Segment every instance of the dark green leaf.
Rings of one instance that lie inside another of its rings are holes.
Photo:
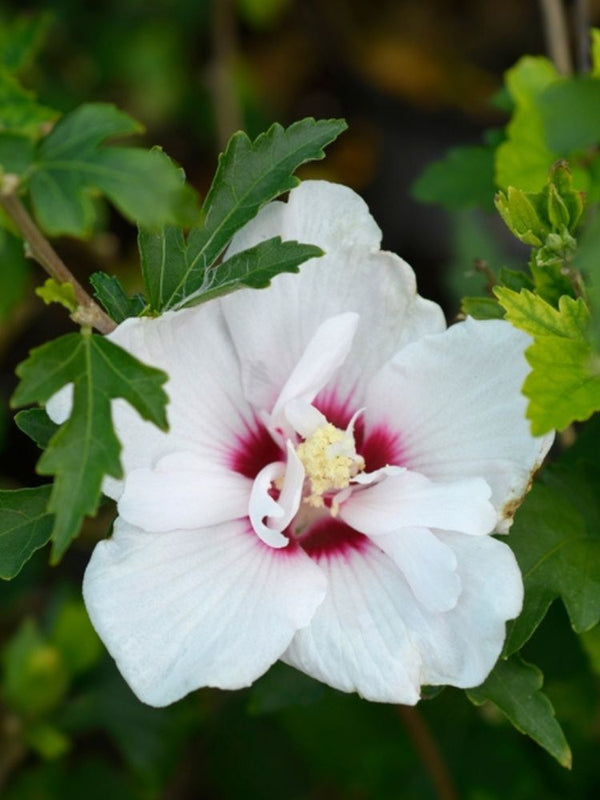
[[[0,61],[8,70],[16,72],[29,64],[32,60],[49,26],[50,18],[48,14],[27,14],[18,16],[9,22],[3,21],[0,25]]]
[[[0,132],[0,166],[4,173],[8,173],[20,175],[24,173],[33,161],[34,155],[34,148],[30,139],[23,135],[6,132]]]
[[[299,265],[308,259],[322,256],[323,252],[320,248],[291,241],[282,242],[281,237],[274,237],[235,255],[231,258],[206,270],[203,285],[186,300],[185,307],[196,305],[245,287],[258,289],[267,287],[276,275],[285,272],[298,272]]]
[[[288,707],[309,705],[321,699],[325,693],[325,687],[314,679],[280,662],[272,666],[270,670],[255,683],[251,690],[247,705],[248,714],[257,715],[275,712]]]
[[[501,285],[518,292],[524,289],[533,289],[533,284],[529,274],[523,270],[510,269],[504,266],[500,271],[498,277],[498,281]]]
[[[494,703],[519,731],[529,736],[552,755],[562,766],[570,768],[572,759],[570,748],[558,723],[551,702],[541,690],[543,683],[543,675],[538,668],[523,661],[518,656],[506,661],[500,661],[492,672],[481,686],[467,691],[468,698],[478,706],[489,700]]]
[[[93,195],[102,192],[129,219],[151,229],[167,224],[191,224],[197,220],[195,197],[190,187],[182,183],[180,171],[158,148],[150,151],[128,147],[102,146],[107,138],[141,132],[141,126],[133,119],[110,104],[85,104],[64,117],[42,142],[28,176],[33,206],[40,225],[51,235],[66,234],[81,236],[89,234],[95,218]]]
[[[498,301],[493,298],[484,296],[480,297],[464,297],[461,303],[461,312],[465,315],[471,316],[477,319],[494,319],[503,318],[504,312]]]
[[[17,305],[25,295],[29,280],[30,268],[23,251],[23,242],[19,239],[0,227],[0,320],[10,315]]]
[[[36,138],[40,136],[44,128],[58,116],[58,112],[38,104],[33,94],[22,87],[18,80],[5,68],[0,65],[0,130],[13,134],[21,134]]]
[[[511,625],[505,646],[505,653],[515,652],[525,643],[540,623],[554,599],[561,597],[573,627],[578,633],[587,630],[600,622],[600,501],[598,495],[600,473],[594,465],[582,463],[575,465],[569,463],[566,467],[550,466],[544,472],[541,480],[536,482],[516,516],[508,541],[516,556],[524,578],[525,596],[523,611],[517,620]]]
[[[323,148],[337,137],[347,126],[342,120],[322,120],[304,119],[285,129],[276,124],[252,142],[243,131],[235,134],[220,158],[217,172],[203,206],[204,224],[191,230],[186,245],[181,232],[165,230],[155,238],[143,233],[140,238],[143,269],[151,308],[156,311],[182,307],[190,296],[203,287],[205,270],[213,265],[237,231],[253,218],[264,204],[298,184],[298,180],[293,173],[304,162],[324,157]]]
[[[455,210],[476,207],[492,212],[495,189],[494,172],[494,148],[479,146],[465,146],[450,150],[443,160],[430,163],[412,186],[411,191],[414,197],[422,202],[439,204],[449,210]]]
[[[90,277],[90,282],[94,289],[94,296],[98,299],[109,315],[115,322],[120,323],[126,318],[139,316],[146,307],[145,300],[141,294],[137,294],[132,297],[128,296],[117,277],[108,275],[103,272],[95,272]]]
[[[32,555],[49,541],[53,525],[53,517],[47,510],[51,490],[51,486],[47,485],[29,489],[9,490],[0,491],[0,578],[6,580],[14,578]]]
[[[40,408],[32,408],[23,410],[17,413],[14,418],[17,427],[33,440],[41,449],[45,449],[53,435],[57,432],[58,426],[50,418],[44,409]]]
[[[73,383],[73,407],[70,417],[51,439],[37,466],[39,473],[56,476],[48,509],[56,514],[52,536],[53,542],[52,559],[58,560],[78,532],[83,516],[96,513],[103,476],[109,475],[117,478],[121,476],[120,453],[121,446],[113,429],[111,414],[111,399],[121,397],[131,404],[142,417],[165,429],[167,396],[162,387],[168,377],[161,371],[145,365],[106,338],[88,333],[66,335],[33,350],[28,359],[16,369],[21,381],[12,399],[13,405],[42,404],[65,385]]]

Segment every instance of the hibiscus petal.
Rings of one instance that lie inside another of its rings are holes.
[[[272,411],[272,416],[275,424],[288,403],[309,405],[317,394],[331,378],[335,371],[343,364],[350,350],[359,319],[356,313],[347,313],[330,317],[320,325],[308,343],[302,355],[282,389]]]
[[[505,638],[505,622],[516,617],[521,612],[523,593],[522,579],[515,557],[508,546],[492,537],[474,537],[446,532],[439,537],[454,550],[457,558],[457,570],[463,588],[456,607],[444,614],[428,614],[414,602],[404,608],[405,620],[423,657],[422,683],[432,685],[451,685],[463,688],[476,686],[483,682],[499,657]]]
[[[156,534],[146,533],[117,519],[113,537],[96,546],[84,578],[84,599],[93,623],[131,688],[143,702],[159,707],[175,701],[202,685],[234,690],[246,686],[263,673],[284,651],[296,630],[307,625],[324,596],[326,580],[322,572],[299,548],[283,553],[264,546],[242,521],[205,529]]]
[[[461,581],[456,571],[457,561],[454,551],[427,528],[404,528],[398,532],[377,536],[373,540],[395,563],[401,570],[418,601],[429,611],[447,611],[456,606],[461,590]]]
[[[479,685],[487,676],[501,653],[505,635],[505,623],[518,615],[522,602],[522,585],[520,573],[512,552],[507,546],[493,538],[444,533],[440,538],[455,551],[462,591],[454,608],[445,612],[431,612],[419,601],[400,570],[388,556],[369,542],[342,557],[321,558],[318,563],[328,576],[328,594],[307,628],[299,630],[282,659],[310,675],[343,691],[356,691],[369,700],[413,704],[418,701],[420,685],[450,685],[466,688]]]
[[[298,275],[281,274],[275,277],[268,292],[253,292],[251,300],[246,289],[219,300],[241,360],[245,395],[256,408],[270,409],[319,325],[332,316],[346,312],[356,312],[361,318],[349,357],[335,379],[337,397],[342,400],[355,393],[356,407],[361,406],[365,387],[376,372],[401,347],[427,333],[437,333],[446,327],[440,307],[417,296],[414,272],[407,263],[391,253],[378,252],[381,234],[362,199],[348,188],[322,181],[306,181],[290,192],[288,203],[267,206],[234,237],[228,256],[279,233],[283,239],[313,243],[325,249],[325,256],[303,263]]]
[[[492,503],[502,516],[509,517],[527,489],[533,473],[541,463],[552,441],[552,436],[532,438],[525,414],[527,401],[520,391],[529,368],[523,353],[530,338],[506,322],[498,320],[478,321],[467,319],[439,335],[426,337],[407,347],[382,369],[370,386],[366,405],[365,426],[387,424],[400,434],[404,465],[435,480],[446,481],[478,476],[483,477],[492,489]]]
[[[482,478],[476,478],[444,483],[436,483],[417,473],[404,469],[400,473],[388,475],[378,482],[364,488],[356,489],[340,507],[340,518],[353,528],[367,535],[374,535],[391,533],[405,527],[432,527],[478,535],[489,533],[493,529],[497,519],[495,510],[489,501],[490,488]]]
[[[134,469],[152,467],[160,458],[177,451],[190,451],[216,465],[226,466],[230,460],[232,443],[254,419],[253,412],[243,395],[238,360],[217,304],[208,304],[202,308],[165,313],[159,317],[127,319],[107,337],[146,363],[164,370],[170,376],[165,388],[170,399],[167,411],[170,429],[166,433],[144,420],[123,400],[113,400],[112,411],[115,428],[123,447],[121,457],[125,474]],[[70,414],[71,392],[62,390],[50,400],[47,406],[54,419],[62,421]],[[107,478],[102,486],[106,494],[117,500],[122,492],[122,482]]]
[[[390,558],[365,539],[360,548],[345,552],[343,556],[324,557],[318,562],[328,578],[328,592],[308,627],[298,631],[282,660],[333,687],[346,692],[356,691],[365,698],[373,701],[413,704],[418,700],[421,681],[421,657],[403,620],[403,606],[409,597],[416,602],[402,575]]]
[[[126,474],[123,492],[118,502],[119,515],[128,522],[145,530],[157,532],[173,530],[174,528],[189,529],[212,525],[247,516],[250,493],[252,484],[249,479],[235,472],[208,464],[193,453],[183,452],[169,455],[160,460],[154,468],[133,470]]]

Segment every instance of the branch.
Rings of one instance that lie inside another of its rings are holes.
[[[544,25],[547,50],[558,71],[565,75],[571,74],[573,70],[570,49],[567,23],[562,0],[540,0],[540,4]]]
[[[45,270],[53,278],[60,283],[70,283],[74,288],[78,306],[71,318],[79,324],[93,327],[101,333],[106,334],[115,329],[116,324],[90,296],[75,278],[34,222],[29,213],[15,192],[17,187],[16,181],[10,180],[11,176],[5,175],[0,190],[0,204],[20,232],[27,245],[29,253]]]
[[[575,0],[573,8],[573,22],[575,34],[577,68],[580,73],[584,73],[589,72],[591,64],[590,53],[590,25],[589,4],[588,0]]]
[[[414,707],[399,705],[398,710],[404,725],[416,749],[436,791],[438,800],[458,800],[458,795],[449,771],[436,742],[419,711]]]

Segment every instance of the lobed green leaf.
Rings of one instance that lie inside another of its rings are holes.
[[[503,287],[495,287],[494,292],[506,313],[506,318],[516,326],[534,337],[534,342],[526,351],[526,357],[532,369],[523,386],[523,392],[529,400],[527,416],[531,421],[533,435],[540,435],[555,429],[562,430],[575,421],[587,420],[600,406],[600,367],[589,340],[589,312],[583,300],[562,296],[557,310],[540,297],[525,289],[518,293]]]
[[[268,287],[273,277],[284,272],[298,272],[299,265],[309,259],[322,256],[324,252],[316,246],[290,241],[283,242],[280,237],[274,237],[235,255],[221,263],[207,269],[205,273],[203,285],[186,300],[185,307],[196,305],[245,287],[259,289]]]
[[[465,146],[451,149],[444,158],[427,166],[411,187],[411,192],[416,199],[422,202],[439,204],[449,210],[464,209],[478,207],[489,211],[493,211],[493,199],[495,190],[494,175],[494,149],[490,146]]]
[[[131,297],[127,295],[118,278],[99,271],[92,274],[90,280],[94,290],[94,295],[99,301],[112,319],[119,324],[127,318],[139,316],[146,307],[145,299],[139,293]]]
[[[68,334],[33,350],[28,359],[16,369],[21,381],[12,399],[13,406],[47,402],[51,396],[68,384],[73,384],[72,412],[69,418],[51,439],[37,466],[39,473],[56,477],[47,509],[55,513],[52,558],[58,560],[78,531],[84,516],[96,513],[104,475],[121,477],[120,452],[121,446],[112,426],[111,403],[112,398],[123,398],[135,408],[141,416],[163,429],[167,428],[166,410],[167,396],[162,387],[168,378],[163,372],[145,365],[106,338],[84,332],[80,334]]]
[[[40,408],[31,408],[20,411],[16,414],[14,418],[17,427],[38,445],[41,449],[45,449],[53,435],[57,432],[58,426],[50,418],[44,409]]]
[[[51,487],[47,485],[41,487],[13,490],[0,490],[0,578],[7,580],[14,578],[35,552],[49,541],[53,526],[53,516],[47,509]]]
[[[487,701],[493,702],[519,731],[529,736],[552,755],[562,766],[570,768],[572,761],[571,751],[560,726],[556,720],[554,710],[550,701],[541,690],[543,683],[543,675],[539,669],[516,656],[507,661],[500,661],[482,685],[466,692],[469,698],[475,705],[481,705]]]
[[[85,104],[62,118],[40,145],[36,157],[26,177],[37,219],[46,232],[52,235],[66,234],[81,236],[89,234],[95,219],[93,196],[104,193],[127,219],[149,228],[157,228],[166,224],[191,224],[197,220],[196,198],[191,188],[181,181],[181,171],[158,148],[150,151],[137,148],[104,145],[105,139],[142,132],[142,128],[136,121],[110,104]]]
[[[243,131],[234,135],[220,158],[216,174],[203,206],[204,220],[203,225],[192,229],[186,242],[182,232],[168,228],[155,235],[142,232],[139,240],[144,278],[151,308],[156,311],[183,307],[189,298],[201,289],[205,280],[205,272],[216,262],[235,233],[257,214],[261,207],[274,198],[299,184],[294,172],[302,163],[324,157],[323,148],[337,137],[347,126],[343,120],[324,120],[304,119],[285,129],[277,123],[253,142]]]

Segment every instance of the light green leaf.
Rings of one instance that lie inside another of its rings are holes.
[[[267,287],[276,275],[285,272],[298,272],[299,265],[308,259],[322,256],[323,252],[320,248],[291,241],[282,242],[281,237],[274,237],[235,255],[231,258],[206,270],[203,285],[187,299],[185,306],[188,307],[202,303],[244,287],[259,289]]]
[[[562,599],[574,629],[579,633],[589,629],[600,622],[600,504],[597,488],[600,482],[600,472],[591,464],[581,462],[577,464],[554,465],[546,468],[540,480],[536,482],[516,516],[508,540],[522,571],[525,589],[524,605],[521,615],[511,624],[505,645],[505,654],[514,653],[527,641],[544,617],[551,603],[557,598]]]
[[[252,142],[243,131],[234,135],[220,158],[217,172],[203,206],[204,225],[192,229],[186,242],[181,231],[167,229],[155,236],[142,232],[139,240],[144,278],[151,308],[156,311],[182,307],[190,296],[202,287],[206,270],[214,264],[236,232],[255,216],[262,206],[280,194],[291,189],[299,182],[293,173],[304,162],[324,157],[323,148],[337,137],[346,127],[345,121],[304,119],[285,129],[276,124]]]
[[[118,479],[122,474],[119,456],[121,447],[112,426],[111,399],[121,397],[130,403],[142,417],[165,429],[167,396],[162,387],[168,377],[161,371],[145,365],[106,338],[85,332],[81,334],[68,334],[33,350],[27,360],[19,365],[17,373],[21,381],[12,399],[13,405],[42,404],[65,385],[73,383],[73,405],[71,416],[51,439],[37,466],[39,473],[56,476],[48,509],[55,513],[52,556],[54,563],[60,558],[78,532],[83,517],[96,513],[103,476],[109,475]]]
[[[519,60],[515,66],[508,70],[505,77],[507,88],[515,104],[515,110],[511,120],[507,127],[507,140],[500,145],[496,153],[496,184],[505,190],[510,186],[515,186],[524,191],[539,191],[546,182],[549,169],[558,156],[548,146],[545,140],[545,130],[537,102],[542,91],[560,79],[560,75],[547,58],[526,56]]]
[[[558,310],[540,297],[525,289],[518,293],[504,287],[497,287],[493,290],[506,312],[506,318],[516,326],[534,337],[534,342],[526,351],[526,357],[532,369],[523,386],[523,392],[529,400],[527,415],[534,435],[541,435],[553,429],[563,430],[574,421],[587,420],[600,406],[600,364],[591,347],[588,334],[589,324],[589,312],[583,300],[561,296]]]
[[[0,490],[0,578],[7,580],[14,578],[35,552],[49,541],[54,519],[47,509],[52,486],[46,485],[35,488],[14,490]]]
[[[562,766],[570,768],[572,761],[571,751],[560,726],[556,720],[554,710],[550,701],[541,690],[543,683],[543,675],[538,668],[525,662],[517,656],[507,661],[500,661],[492,672],[481,686],[467,691],[468,698],[478,706],[487,701],[493,702],[519,731],[529,736],[552,755]]]
[[[71,676],[86,672],[98,661],[102,654],[103,648],[100,640],[91,623],[85,607],[81,601],[67,600],[60,609],[52,627],[49,638],[51,643],[57,647]]]
[[[464,146],[450,150],[442,160],[436,161],[427,166],[411,187],[411,192],[416,199],[424,203],[438,203],[448,210],[458,210],[476,207],[492,211],[495,188],[494,177],[494,151],[493,147],[473,146]]]
[[[600,78],[600,30],[596,28],[592,28],[591,33],[591,57],[592,63],[591,76],[596,79]]]
[[[41,287],[35,288],[35,293],[43,300],[46,305],[56,302],[64,306],[69,312],[74,312],[78,305],[73,284],[67,282],[61,284],[52,278],[48,278]]]
[[[59,426],[51,420],[44,409],[40,408],[31,408],[20,411],[15,415],[14,420],[18,428],[33,440],[41,449],[45,449],[53,435],[57,432]]]
[[[156,228],[168,224],[192,225],[198,218],[194,193],[181,179],[181,171],[158,149],[148,151],[140,148],[104,146],[105,139],[142,132],[142,128],[136,121],[110,104],[85,104],[64,117],[41,143],[35,161],[27,175],[33,206],[40,225],[51,235],[68,234],[85,237],[90,231],[95,218],[93,196],[103,192],[127,219],[149,228]]]
[[[90,282],[94,289],[94,295],[99,301],[112,319],[118,323],[129,317],[139,316],[144,310],[146,306],[146,302],[141,294],[137,294],[132,297],[128,296],[118,279],[114,276],[110,276],[103,272],[95,272],[90,277]]]

